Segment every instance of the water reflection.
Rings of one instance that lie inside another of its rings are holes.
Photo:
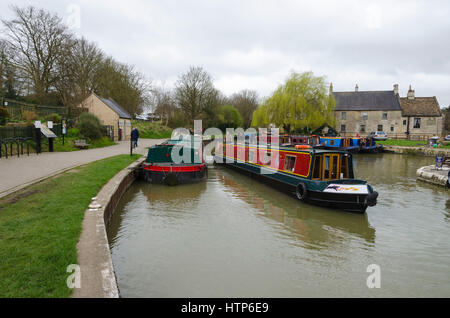
[[[300,244],[303,246],[314,249],[319,249],[323,247],[329,248],[333,244],[333,240],[345,233],[357,236],[364,239],[369,243],[375,243],[375,229],[369,225],[368,219],[366,214],[356,214],[322,208],[303,203],[289,195],[279,191],[275,191],[270,187],[264,185],[247,177],[243,177],[236,172],[228,170],[217,169],[217,175],[222,181],[226,189],[256,209],[262,212],[264,216],[283,224],[290,230],[297,240],[302,241],[308,244]],[[335,235],[340,232],[344,232],[337,235]]]

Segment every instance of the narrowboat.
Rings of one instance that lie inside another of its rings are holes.
[[[376,144],[376,140],[373,138],[368,137],[366,138],[361,138],[361,147],[360,151],[366,153],[375,153],[382,152],[384,146]]]
[[[336,150],[343,150],[355,153],[359,152],[360,148],[360,140],[359,138],[341,137],[320,137],[320,143],[322,143],[325,149]]]
[[[293,135],[291,136],[290,137],[290,146],[301,145],[308,145],[312,147],[317,149],[324,148],[324,144],[320,142],[320,136],[316,135],[307,136]]]
[[[144,179],[148,182],[161,183],[173,186],[180,184],[205,180],[207,176],[207,166],[203,159],[201,148],[202,141],[200,137],[195,137],[191,136],[187,138],[180,135],[181,137],[169,140],[149,148],[147,158],[142,167]],[[177,154],[178,158],[174,161],[173,154]]]
[[[272,184],[276,184],[277,188],[285,188],[295,195],[299,200],[318,205],[360,213],[364,213],[368,207],[376,205],[378,194],[367,181],[355,179],[353,170],[352,155],[347,151],[306,148],[292,148],[284,147],[274,148],[245,144],[225,144],[217,144],[215,156],[215,163],[228,165],[250,174],[260,177]]]

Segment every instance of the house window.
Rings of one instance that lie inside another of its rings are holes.
[[[362,120],[368,120],[368,113],[367,112],[363,112],[362,115]]]
[[[392,132],[394,132],[394,125],[391,125],[390,130]]]
[[[346,112],[341,112],[341,118],[342,120],[346,120]]]
[[[382,120],[387,120],[387,115],[389,115],[385,112],[383,113],[382,114]]]
[[[406,125],[407,124],[407,120],[403,120],[403,125]]]
[[[291,171],[293,172],[295,168],[296,157],[294,156],[286,156],[286,158],[284,164],[284,170],[287,171]]]
[[[420,128],[421,126],[421,118],[414,118],[414,123],[413,128]]]
[[[378,125],[377,128],[378,131],[383,131],[383,125]]]
[[[346,130],[346,125],[341,125],[341,132],[345,132]]]
[[[366,125],[360,125],[360,132],[365,133],[366,131]]]

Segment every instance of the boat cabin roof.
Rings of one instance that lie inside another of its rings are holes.
[[[344,150],[338,150],[322,149],[312,148],[298,149],[294,147],[285,147],[279,146],[281,147],[275,148],[277,149],[285,151],[304,153],[312,153],[317,154],[330,153],[345,154],[349,154],[349,152]],[[248,145],[251,146],[255,147],[255,145]],[[263,148],[267,148],[265,147],[260,147]],[[270,146],[269,149],[271,149]]]

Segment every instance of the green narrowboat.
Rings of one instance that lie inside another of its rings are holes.
[[[207,167],[203,159],[201,148],[201,138],[190,136],[186,137],[180,136],[180,138],[169,140],[149,148],[147,158],[142,167],[144,179],[148,182],[166,184],[171,186],[186,183],[205,180],[207,176]]]

